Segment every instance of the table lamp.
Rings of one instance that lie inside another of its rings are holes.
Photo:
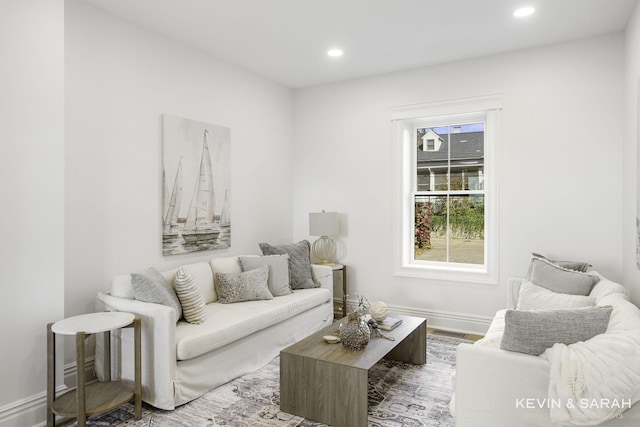
[[[311,250],[313,255],[319,260],[318,264],[327,265],[334,265],[333,260],[336,255],[336,243],[328,236],[334,236],[338,235],[339,225],[337,212],[327,212],[323,211],[318,213],[309,213],[309,234],[312,236],[321,236],[312,245]]]

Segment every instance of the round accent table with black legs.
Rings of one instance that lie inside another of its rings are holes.
[[[141,320],[130,313],[114,312],[101,312],[75,316],[47,325],[47,350],[48,354],[47,371],[47,427],[54,427],[56,423],[56,415],[71,418],[76,418],[78,427],[85,427],[88,416],[109,411],[133,400],[136,419],[140,419],[142,412],[141,389]],[[135,365],[134,384],[110,380],[110,343],[111,331],[129,327],[134,327],[134,347]],[[77,387],[64,393],[60,397],[55,396],[56,335],[76,336],[76,347]],[[107,377],[105,381],[98,381],[85,385],[85,373],[83,368],[85,363],[85,340],[89,335],[103,333],[105,349],[105,369]]]

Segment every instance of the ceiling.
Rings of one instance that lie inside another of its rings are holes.
[[[208,53],[218,58],[291,88],[298,88],[409,69],[623,31],[636,0],[82,0],[95,6]],[[525,5],[536,6],[536,13],[528,18],[515,19],[512,14],[515,9]],[[328,58],[327,51],[335,46],[345,50],[341,58]]]

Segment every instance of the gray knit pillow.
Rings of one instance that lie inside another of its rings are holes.
[[[268,286],[270,291],[274,297],[288,295],[292,293],[290,284],[289,257],[288,253],[281,255],[253,256],[240,256],[239,258],[243,271],[247,271],[255,269],[265,265],[269,268]]]
[[[321,285],[314,281],[311,271],[310,254],[310,244],[306,239],[297,243],[285,245],[275,246],[265,243],[260,243],[259,246],[261,248],[263,255],[289,254],[289,265],[291,276],[291,285],[292,289],[301,289],[316,288]]]
[[[540,354],[556,343],[571,344],[581,341],[585,341],[599,334],[606,332],[612,310],[611,306],[598,306],[563,310],[545,310],[529,311],[507,310],[505,314],[505,327],[500,348],[504,350],[536,355]]]
[[[199,324],[205,321],[206,317],[205,306],[205,301],[196,283],[189,273],[181,266],[177,271],[174,280],[174,288],[182,306],[183,316],[188,323]]]
[[[568,269],[577,271],[582,272],[587,272],[590,265],[588,262],[578,261],[556,260],[550,259],[540,254],[533,252],[531,257],[536,258],[543,259],[561,267]]]
[[[131,282],[134,298],[141,301],[165,305],[173,308],[176,313],[176,321],[182,317],[182,310],[179,299],[171,285],[157,269],[151,267],[143,274],[131,273]]]
[[[588,295],[595,284],[599,281],[599,277],[561,267],[541,258],[533,258],[531,262],[531,275],[529,280],[534,284],[545,288],[554,292],[576,295]]]
[[[265,265],[260,268],[240,273],[215,273],[218,299],[219,302],[225,304],[245,301],[260,300],[269,300],[274,298],[267,287],[269,267]]]

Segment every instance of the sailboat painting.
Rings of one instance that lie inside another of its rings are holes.
[[[164,114],[162,118],[162,233],[163,255],[181,254],[198,251],[229,248],[231,243],[230,186],[230,128],[219,126]]]

